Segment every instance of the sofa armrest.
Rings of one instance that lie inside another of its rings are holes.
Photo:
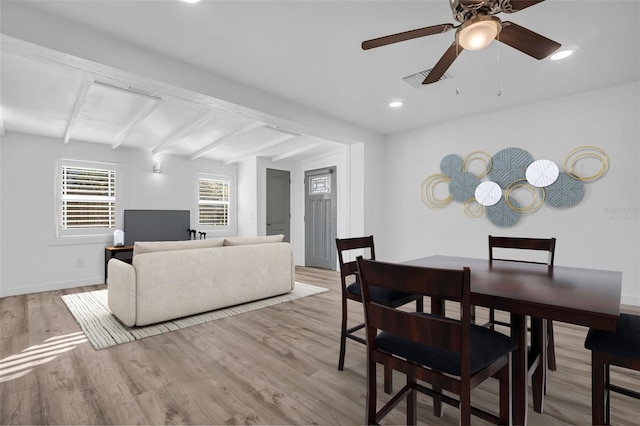
[[[136,273],[135,268],[131,265],[118,259],[109,259],[108,266],[108,280],[107,284],[108,292],[108,306],[112,313],[123,323],[128,326],[134,326],[136,321],[136,306],[137,302],[136,295]]]

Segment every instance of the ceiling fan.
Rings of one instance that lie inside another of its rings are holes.
[[[362,49],[366,50],[416,38],[443,33],[456,28],[456,36],[455,40],[426,77],[422,84],[429,84],[439,81],[449,67],[463,50],[479,50],[489,45],[493,39],[506,44],[536,59],[544,59],[559,48],[560,44],[528,29],[508,21],[503,21],[495,15],[502,12],[507,13],[513,13],[534,5],[545,0],[449,0],[454,19],[461,25],[447,24],[435,25],[368,40],[362,43]]]

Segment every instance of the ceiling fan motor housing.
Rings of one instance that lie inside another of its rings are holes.
[[[479,15],[494,15],[503,12],[510,12],[514,9],[511,4],[511,0],[449,0],[453,16],[456,21],[463,23]]]

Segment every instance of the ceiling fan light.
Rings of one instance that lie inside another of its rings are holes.
[[[501,30],[502,26],[499,18],[491,16],[479,16],[472,19],[461,26],[457,33],[458,42],[465,50],[479,50],[484,48],[489,45]]]

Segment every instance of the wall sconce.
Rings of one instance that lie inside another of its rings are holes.
[[[158,160],[154,162],[153,167],[153,172],[156,173],[162,173],[162,166],[160,161]]]

